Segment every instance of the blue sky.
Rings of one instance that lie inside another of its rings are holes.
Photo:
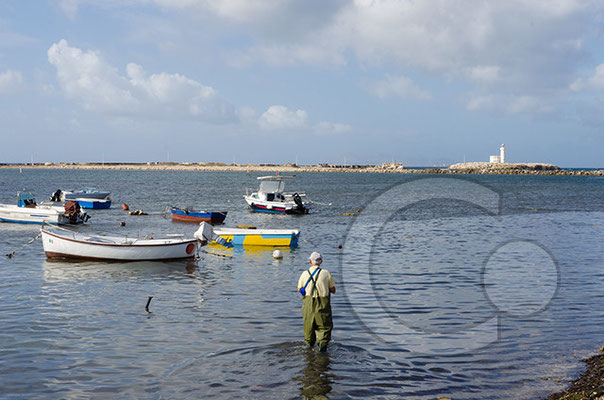
[[[565,167],[603,167],[604,121],[604,3],[597,1],[359,0],[355,1],[233,0],[6,0],[0,4],[0,117],[2,121],[1,162],[42,162],[128,161],[233,162],[372,164],[395,161],[411,166],[443,165],[463,161],[485,161],[505,143],[509,162],[549,162]]]

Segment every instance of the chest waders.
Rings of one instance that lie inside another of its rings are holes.
[[[326,297],[315,297],[316,285],[320,272],[320,268],[316,269],[317,274],[315,278],[309,269],[308,272],[310,276],[305,286],[312,280],[313,286],[310,294],[303,296],[302,315],[303,313],[305,343],[310,347],[314,346],[315,342],[319,345],[320,351],[326,351],[327,345],[331,337],[331,332],[333,327],[332,316],[330,301],[330,292],[328,291]]]

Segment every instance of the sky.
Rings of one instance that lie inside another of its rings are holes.
[[[593,0],[352,0],[5,0],[0,3],[0,79],[1,163],[42,162],[173,162],[378,164],[395,161],[407,166],[437,166],[466,161],[488,161],[504,142],[508,162],[548,162],[564,167],[604,167],[604,2]]]

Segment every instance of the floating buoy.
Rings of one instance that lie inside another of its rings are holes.
[[[148,215],[148,214],[139,209],[139,210],[130,211],[129,214],[130,215]]]
[[[277,259],[281,259],[283,258],[283,254],[281,250],[275,250],[273,253],[273,258]]]
[[[123,203],[122,208],[123,206],[123,210],[129,210],[129,206],[125,203]]]
[[[124,227],[126,224],[124,221],[121,221],[120,224],[120,226]]]
[[[342,247],[342,246],[340,243],[338,246],[338,249],[341,249]]]

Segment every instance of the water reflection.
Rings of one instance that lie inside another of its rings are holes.
[[[118,277],[124,278],[141,277],[151,277],[157,275],[169,275],[175,272],[181,272],[193,276],[198,268],[197,262],[191,260],[169,261],[164,262],[160,261],[111,262],[87,261],[76,261],[47,259],[42,262],[42,268],[44,272],[44,279],[46,282],[55,281],[64,281],[84,279],[102,279],[109,278],[114,279]]]
[[[312,349],[305,349],[305,363],[304,368],[300,371],[299,375],[293,379],[299,382],[300,395],[304,399],[328,399],[328,395],[332,389],[332,381],[333,375],[329,374],[330,366],[330,357],[328,353],[320,353],[316,352]]]
[[[274,266],[289,265],[294,262],[296,253],[296,248],[288,247],[256,246],[236,246],[231,248],[227,248],[217,245],[210,245],[200,249],[200,256],[203,260],[214,261],[221,259],[227,260],[240,259],[244,260],[246,264],[260,266],[265,266],[271,264]],[[272,254],[276,250],[280,250],[282,254],[282,259],[275,259]]]

